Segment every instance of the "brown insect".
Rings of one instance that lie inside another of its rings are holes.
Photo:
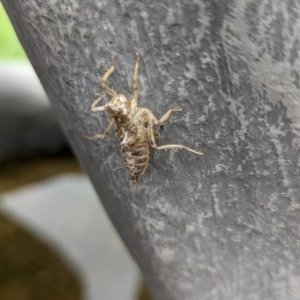
[[[106,139],[113,125],[115,125],[116,134],[122,149],[122,155],[126,165],[132,184],[137,183],[138,178],[144,173],[148,165],[149,159],[149,146],[157,150],[170,149],[175,148],[184,149],[200,155],[205,154],[202,152],[198,152],[182,145],[169,145],[157,146],[155,141],[158,137],[158,133],[153,130],[153,125],[160,125],[169,118],[173,112],[183,110],[179,108],[170,109],[158,120],[149,109],[136,106],[139,93],[138,88],[138,69],[140,57],[139,53],[136,53],[136,60],[133,77],[133,97],[130,101],[124,94],[119,94],[105,83],[114,70],[114,57],[113,55],[111,65],[102,78],[101,86],[112,98],[108,103],[102,106],[95,106],[101,101],[102,96],[95,92],[98,97],[93,103],[91,107],[91,112],[107,111],[111,118],[108,126],[104,134],[97,134],[88,138],[93,140],[100,139]]]

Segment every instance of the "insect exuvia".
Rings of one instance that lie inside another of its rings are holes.
[[[122,149],[122,155],[128,171],[132,184],[137,183],[138,178],[144,173],[148,165],[149,159],[149,147],[159,150],[174,149],[174,148],[185,149],[199,155],[203,155],[203,152],[199,152],[182,145],[169,144],[169,145],[157,146],[155,141],[158,137],[158,133],[153,130],[153,125],[160,125],[170,117],[173,112],[181,111],[181,108],[176,108],[170,109],[158,120],[149,109],[138,107],[137,102],[139,93],[138,86],[138,69],[140,57],[139,53],[136,53],[136,61],[133,76],[133,98],[129,99],[123,94],[119,94],[105,83],[114,70],[114,57],[113,55],[111,65],[102,78],[101,85],[104,90],[112,97],[108,103],[102,106],[97,106],[103,97],[97,93],[98,98],[92,103],[91,111],[96,112],[107,111],[111,118],[107,128],[103,134],[97,134],[88,138],[93,140],[100,139],[106,139],[112,127],[115,127],[116,134]]]

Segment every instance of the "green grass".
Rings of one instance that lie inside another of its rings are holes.
[[[24,60],[28,59],[21,45],[20,44],[18,39],[13,28],[9,19],[1,3],[0,4],[0,60],[11,60],[9,61],[18,60]]]

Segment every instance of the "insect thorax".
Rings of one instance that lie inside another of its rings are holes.
[[[131,146],[137,143],[142,144],[146,143],[148,146],[148,134],[147,121],[147,117],[144,113],[143,110],[137,107],[133,111],[129,116],[129,120],[127,121],[123,118],[119,116],[114,117],[116,128],[116,133],[118,137],[119,141],[124,141],[120,144],[125,147],[129,145]]]
[[[131,112],[131,101],[127,99],[125,95],[121,94],[116,94],[106,105],[106,107],[108,112],[111,116],[113,118],[117,121],[119,119],[124,119],[124,122],[129,121]]]

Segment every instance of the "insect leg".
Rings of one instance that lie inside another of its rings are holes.
[[[154,120],[157,121],[153,123],[156,125],[161,124],[167,120],[171,115],[174,112],[178,111],[182,111],[182,108],[173,108],[175,109],[171,109],[166,112],[159,120]]]
[[[108,69],[102,78],[101,85],[104,90],[110,95],[113,96],[117,94],[115,91],[106,84],[106,81],[110,75],[111,75],[114,70],[114,56],[112,56],[112,60],[110,68]]]
[[[92,104],[91,109],[91,111],[95,112],[100,111],[105,111],[106,109],[106,107],[104,106],[100,106],[96,107],[97,104],[102,100],[102,96],[99,94],[95,92],[95,94],[99,96]]]
[[[169,110],[158,120],[149,109],[143,109],[147,112],[149,120],[151,120],[152,124],[156,125],[160,125],[164,122],[170,117],[172,113],[178,111],[182,111],[182,108],[174,108]]]
[[[157,146],[155,141],[155,137],[153,127],[153,125],[154,124],[150,123],[148,125],[148,136],[149,142],[151,146],[151,147],[156,148]]]
[[[132,100],[132,107],[136,107],[137,105],[137,101],[139,93],[138,88],[138,69],[140,56],[138,52],[136,54],[136,61],[134,70],[133,79],[133,90],[134,94]]]
[[[165,145],[156,147],[157,150],[161,150],[174,149],[184,149],[188,151],[192,152],[199,155],[203,155],[206,153],[202,152],[199,152],[187,147],[183,145],[179,145],[171,144],[169,145]]]
[[[158,150],[176,149],[184,149],[188,151],[192,152],[199,155],[204,155],[204,152],[199,152],[187,147],[183,145],[170,144],[170,145],[157,146],[155,140],[153,128],[153,124],[149,124],[148,127],[148,132],[149,142],[151,146],[152,147]]]
[[[86,136],[87,138],[92,140],[101,139],[105,139],[107,138],[110,131],[114,123],[114,119],[110,119],[112,120],[110,121],[108,127],[106,129],[104,134],[97,134],[93,136]]]

